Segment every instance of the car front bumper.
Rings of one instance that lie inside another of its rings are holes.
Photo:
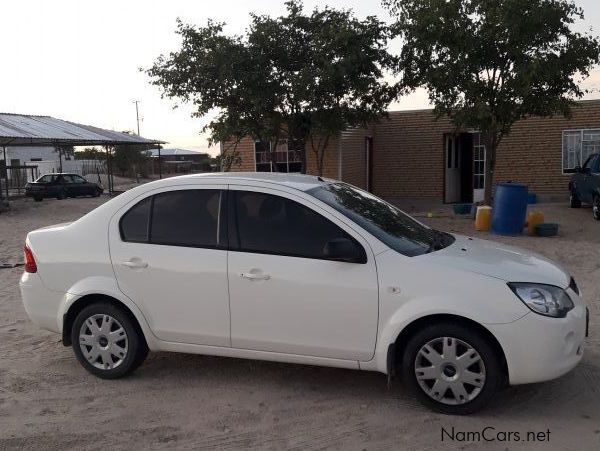
[[[583,357],[584,343],[588,325],[588,312],[586,306],[580,297],[570,290],[569,294],[574,301],[575,307],[569,312],[565,318],[551,318],[532,312],[514,322],[507,324],[487,325],[488,329],[495,335],[504,351],[508,369],[509,383],[513,385],[546,381],[560,377],[574,368]]]

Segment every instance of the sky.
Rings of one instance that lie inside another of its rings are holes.
[[[209,118],[191,118],[192,108],[161,97],[159,89],[150,85],[148,77],[138,69],[151,66],[157,56],[177,49],[179,41],[175,33],[177,17],[188,23],[203,25],[210,19],[227,23],[226,32],[240,35],[248,25],[250,12],[278,16],[285,12],[284,0],[261,0],[257,1],[227,0],[210,1],[200,0],[105,0],[99,1],[63,0],[4,0],[1,8],[0,71],[0,112],[45,115],[115,130],[136,130],[136,114],[134,100],[139,100],[141,136],[168,141],[167,147],[177,147],[218,153],[217,147],[208,148],[207,137],[200,133]],[[387,22],[391,19],[379,0],[304,0],[306,10],[326,6],[352,9],[358,17],[376,15]],[[600,33],[600,0],[576,0],[586,14],[585,22],[576,25],[577,30]],[[429,107],[426,93],[420,90],[392,105],[391,109],[415,109]],[[590,97],[600,97],[600,70],[595,70],[585,85],[595,91]],[[392,43],[391,51],[399,52],[398,43]]]

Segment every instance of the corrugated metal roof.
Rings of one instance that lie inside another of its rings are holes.
[[[207,152],[194,151],[186,149],[176,148],[165,148],[160,150],[162,156],[189,155],[196,156],[201,155],[205,155]],[[158,157],[158,149],[150,149],[151,155],[153,157]]]
[[[103,145],[126,144],[163,144],[164,141],[148,139],[131,134],[113,131],[54,118],[49,116],[40,116],[0,113],[0,145],[16,146],[21,145],[70,145]]]

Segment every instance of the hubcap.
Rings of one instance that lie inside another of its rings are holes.
[[[420,349],[415,360],[415,372],[416,378],[422,390],[431,398],[444,404],[453,405],[464,404],[476,398],[484,387],[486,378],[484,362],[478,352],[468,343],[453,337],[440,337],[429,341]]]
[[[85,359],[93,366],[99,369],[106,370],[114,369],[120,365],[126,357],[128,349],[128,339],[125,330],[119,322],[114,318],[105,314],[95,314],[86,319],[82,325],[79,334],[80,348]]]

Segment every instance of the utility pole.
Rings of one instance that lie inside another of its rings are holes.
[[[135,103],[136,111],[137,130],[137,135],[140,136],[140,130],[139,117],[139,113],[138,104],[141,102],[138,100],[134,100],[133,103]]]

